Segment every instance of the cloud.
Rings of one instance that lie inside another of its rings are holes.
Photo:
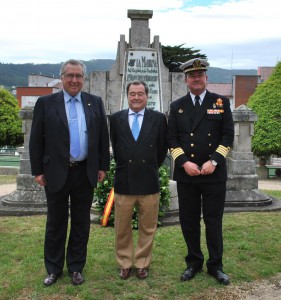
[[[128,9],[153,10],[153,17],[149,21],[149,27],[151,31],[151,42],[155,35],[159,36],[162,45],[176,45],[185,44],[185,47],[192,47],[207,55],[211,64],[216,67],[251,68],[269,64],[273,66],[280,57],[281,46],[279,29],[281,24],[279,13],[276,7],[276,0],[267,0],[215,1],[145,0],[141,1],[131,0],[116,1],[112,0],[104,0],[97,3],[91,0],[62,0],[58,1],[52,0],[41,2],[33,0],[12,0],[4,2],[0,24],[0,41],[1,45],[0,54],[0,62],[21,63],[27,62],[42,63],[55,63],[63,61],[69,58],[77,58],[86,60],[106,58],[115,59],[117,51],[117,45],[121,34],[124,34],[127,42],[131,25],[131,21],[127,16]]]

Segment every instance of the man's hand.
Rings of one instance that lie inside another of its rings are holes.
[[[47,184],[45,178],[43,174],[35,176],[35,183],[36,181],[39,185],[43,186],[46,186]]]
[[[99,182],[103,181],[106,176],[106,172],[101,170],[98,172],[98,182]]]
[[[206,162],[202,165],[201,174],[202,175],[209,175],[213,173],[216,167],[212,164],[210,160]]]
[[[199,176],[201,174],[200,171],[199,166],[196,164],[192,162],[188,161],[184,163],[182,167],[183,167],[186,173],[190,176]]]

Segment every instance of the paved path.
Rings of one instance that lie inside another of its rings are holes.
[[[258,187],[259,189],[270,190],[281,190],[281,179],[276,179],[278,180],[272,179],[268,179],[270,180],[260,180],[258,183]],[[5,185],[0,185],[0,196],[2,196],[11,193],[15,190],[16,190],[16,184],[3,184]]]

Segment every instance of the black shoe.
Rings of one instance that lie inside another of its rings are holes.
[[[45,286],[50,286],[54,284],[54,282],[55,284],[57,280],[60,275],[61,274],[49,274],[45,279],[43,282]]]
[[[230,281],[228,276],[221,270],[216,270],[214,271],[208,271],[208,275],[209,274],[213,277],[221,284],[225,285],[229,285]]]
[[[182,274],[180,278],[181,281],[186,281],[190,280],[194,277],[195,277],[196,274],[201,272],[204,270],[201,268],[188,267]]]
[[[79,272],[70,272],[69,274],[71,278],[72,284],[74,285],[78,285],[83,284],[84,280],[84,279],[81,273]]]

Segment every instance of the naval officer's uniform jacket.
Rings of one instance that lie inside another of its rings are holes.
[[[173,180],[180,182],[222,182],[227,180],[227,174],[225,158],[233,143],[234,135],[234,128],[229,99],[215,93],[211,93],[207,90],[199,111],[197,114],[189,92],[187,95],[176,100],[171,103],[168,124],[168,144],[170,152],[175,162]],[[214,160],[218,163],[214,172],[209,175],[191,177],[187,174],[182,166],[187,160],[196,163],[200,168],[207,160]]]

